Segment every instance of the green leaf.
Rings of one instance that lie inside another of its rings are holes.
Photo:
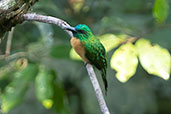
[[[53,75],[54,79],[53,83],[51,84],[53,84],[54,94],[53,99],[54,103],[54,107],[57,113],[58,114],[70,114],[68,110],[68,108],[67,104],[68,104],[64,89],[63,89],[62,85],[58,79],[55,77],[57,77],[55,72],[53,71],[51,71],[51,75]]]
[[[128,44],[124,44],[116,50],[114,54],[113,54],[110,62],[111,68],[115,69],[117,72],[116,77],[117,77],[119,81],[124,82],[125,82],[129,79],[135,74],[138,63],[137,54],[135,46],[131,43],[126,43]]]
[[[49,71],[46,70],[45,66],[41,65],[39,67],[39,72],[35,80],[36,95],[37,97],[43,105],[44,107],[48,109],[52,107],[53,103],[53,99],[52,101],[53,95],[53,87],[52,85],[53,77],[54,76],[50,75]]]
[[[58,45],[54,47],[51,49],[51,54],[50,52],[51,56],[52,56],[59,59],[65,58],[69,58],[69,55],[71,47],[72,46],[66,45],[62,44],[64,45]]]
[[[119,47],[119,43],[120,44],[124,41],[123,38],[118,38],[120,37],[113,35],[115,34],[106,34],[99,37],[99,38],[101,42],[104,46],[106,50],[106,52],[108,52],[112,50],[112,49],[117,47],[118,45]]]
[[[8,65],[6,65],[2,67],[0,67],[0,80],[2,80],[8,78],[10,78],[8,77],[16,71],[15,62],[12,62]]]
[[[79,0],[81,1],[75,1],[71,4],[74,11],[74,12],[78,12],[76,13],[80,12],[84,5],[84,0]]]
[[[38,71],[38,69],[36,65],[32,64],[28,64],[27,67],[20,71],[14,74],[14,78],[10,84],[6,87],[5,91],[2,95],[2,104],[1,109],[2,107],[2,112],[6,113],[9,112],[9,111],[20,103],[21,103],[23,99],[30,82],[33,80],[36,75]]]
[[[72,48],[70,51],[70,58],[74,60],[82,60],[80,56],[76,53],[74,49]]]
[[[151,45],[150,41],[149,41],[146,39],[141,39],[137,41],[136,44],[137,49],[139,58],[140,60],[140,62],[145,70],[150,74],[152,74],[160,77],[166,80],[170,79],[169,78],[171,66],[171,59],[170,54],[167,49],[163,48],[156,44],[155,45]]]
[[[155,0],[153,11],[153,15],[156,19],[158,23],[163,23],[166,19],[168,15],[169,7],[167,0]]]

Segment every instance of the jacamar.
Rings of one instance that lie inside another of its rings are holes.
[[[87,63],[93,64],[95,67],[101,71],[101,73],[105,88],[106,93],[107,91],[108,84],[106,78],[107,61],[106,52],[104,47],[100,41],[95,37],[89,28],[89,27],[83,24],[80,24],[75,27],[66,27],[65,29],[72,32],[73,33],[73,37],[70,41],[72,46],[74,49],[83,60]]]

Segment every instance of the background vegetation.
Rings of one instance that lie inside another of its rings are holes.
[[[63,19],[73,26],[82,23],[87,24],[92,30],[94,34],[102,40],[108,52],[108,62],[107,77],[109,84],[108,94],[105,98],[111,114],[170,114],[171,100],[171,79],[167,79],[170,74],[170,54],[167,52],[171,52],[171,15],[169,7],[171,4],[171,0],[99,0],[49,0],[45,1],[41,0],[35,4],[30,11],[45,15],[49,15]],[[94,92],[83,63],[71,50],[71,47],[69,42],[70,38],[63,30],[53,25],[46,24],[35,22],[24,22],[24,23],[16,26],[12,37],[11,54],[8,58],[0,57],[0,93],[1,97],[0,102],[2,112],[9,112],[9,114],[65,114],[69,113],[76,114],[101,114]],[[8,34],[6,34],[0,45],[0,55],[4,55],[5,53]],[[103,84],[98,70],[96,70],[97,77],[103,90]],[[118,65],[115,64],[116,61],[123,62]],[[143,61],[145,56],[147,61]],[[146,38],[148,40],[143,40],[142,38]]]

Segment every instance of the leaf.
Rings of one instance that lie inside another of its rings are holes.
[[[168,15],[169,10],[169,6],[167,0],[155,0],[153,11],[153,15],[156,19],[158,23],[163,23],[166,19]]]
[[[15,64],[15,62],[11,62],[10,65],[5,65],[2,67],[0,67],[0,80],[2,80],[8,78],[10,78],[8,77],[16,71],[15,67],[16,69]]]
[[[169,78],[171,66],[171,59],[170,54],[167,49],[161,47],[157,44],[153,45],[151,45],[150,41],[149,41],[146,39],[141,39],[137,41],[136,44],[137,49],[139,58],[140,60],[140,62],[145,70],[150,74],[152,74],[160,77],[166,80],[170,79]]]
[[[113,54],[110,62],[111,68],[115,69],[117,72],[116,77],[117,77],[119,81],[124,82],[128,81],[128,79],[129,79],[135,74],[138,63],[137,54],[135,46],[131,43],[126,43],[128,44],[124,44],[116,50],[114,54]]]
[[[52,87],[53,76],[51,75],[50,74],[45,68],[45,66],[41,65],[39,67],[39,72],[35,80],[35,83],[36,95],[39,100],[43,105],[44,107],[48,109],[52,107],[53,103],[53,99],[52,101],[53,95],[53,85]]]
[[[115,36],[114,34],[106,34],[99,37],[99,38],[101,42],[104,46],[106,50],[106,52],[108,52],[112,50],[114,48],[115,48],[124,41],[123,39],[118,37],[119,36]]]
[[[0,80],[6,79],[10,79],[8,78],[16,72],[19,71],[24,68],[25,68],[26,65],[27,67],[28,60],[25,58],[21,58],[19,59],[10,61],[8,64],[1,67],[0,68]]]
[[[30,82],[33,80],[36,75],[38,70],[36,65],[32,64],[28,64],[27,67],[20,71],[14,74],[14,78],[10,84],[5,88],[5,92],[2,95],[2,104],[1,109],[2,107],[2,112],[6,113],[9,112],[9,111],[20,103],[21,103],[23,99]]]
[[[82,11],[80,10],[83,8],[85,0],[81,0],[77,1],[77,0],[70,3],[72,4],[70,4],[72,7],[75,13],[76,11],[77,13]]]
[[[53,99],[54,103],[54,107],[57,113],[58,114],[70,114],[68,110],[67,104],[67,100],[64,89],[63,88],[60,82],[56,77],[57,77],[55,72],[53,71],[51,71],[51,75],[53,75],[54,79],[53,83],[52,81],[54,92]]]
[[[80,56],[76,53],[74,49],[72,48],[70,51],[70,58],[74,60],[82,60]]]

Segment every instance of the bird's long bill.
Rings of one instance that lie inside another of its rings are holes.
[[[63,29],[73,32],[77,32],[75,28],[73,27],[66,27]]]

